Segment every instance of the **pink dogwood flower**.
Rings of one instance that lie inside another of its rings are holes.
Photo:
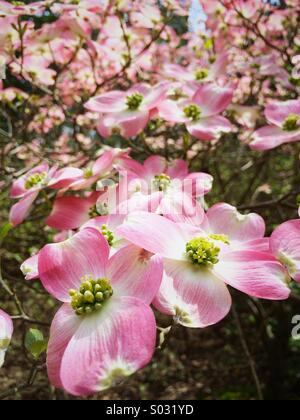
[[[156,196],[158,200],[152,200],[153,207],[150,211],[165,215],[176,221],[192,221],[193,218],[202,218],[204,213],[201,203],[196,200],[202,197],[212,189],[213,177],[208,174],[200,172],[190,173],[186,162],[182,159],[178,159],[169,164],[164,157],[154,155],[146,159],[143,165],[133,161],[134,166],[130,167],[130,161],[125,162],[127,168],[133,175],[128,183],[128,200],[131,204],[138,196],[151,194],[153,198]],[[156,195],[161,192],[159,197]]]
[[[285,265],[290,275],[295,281],[300,282],[300,219],[288,221],[276,228],[271,236],[270,241],[270,249],[274,256],[284,265]]]
[[[202,84],[191,99],[167,100],[162,103],[159,107],[159,113],[160,117],[169,122],[186,124],[187,129],[191,135],[202,141],[209,141],[215,139],[222,133],[230,132],[232,128],[230,121],[224,117],[220,115],[228,106],[232,100],[233,92],[232,88],[228,87],[221,87],[212,83],[208,84]]]
[[[241,216],[235,209],[222,204],[212,208],[207,214],[207,219],[198,227],[185,224],[175,223],[160,215],[140,212],[129,215],[123,226],[118,229],[118,233],[129,241],[163,257],[165,272],[161,287],[154,301],[155,307],[163,313],[174,316],[178,323],[188,327],[204,327],[217,323],[227,315],[231,306],[231,297],[227,285],[254,297],[275,300],[287,299],[290,292],[286,282],[288,274],[284,267],[268,252],[264,252],[266,247],[262,237],[264,233],[264,223],[258,215]],[[254,245],[256,241],[259,245],[257,251]]]
[[[203,61],[197,65],[193,65],[187,68],[176,64],[169,64],[165,65],[164,70],[164,74],[168,77],[178,81],[195,84],[197,87],[200,83],[215,82],[219,78],[226,76],[226,70],[228,62],[228,53],[223,53],[218,55],[216,59],[212,64],[207,61]]]
[[[9,346],[13,332],[13,323],[11,318],[7,313],[0,309],[0,368],[3,366],[4,362],[5,354]]]
[[[16,226],[23,222],[29,213],[32,205],[38,196],[40,191],[46,188],[57,189],[64,188],[71,184],[76,179],[81,176],[81,170],[74,168],[69,168],[59,169],[55,167],[50,168],[47,163],[42,163],[42,164],[34,168],[13,183],[11,191],[11,197],[19,199],[21,200],[11,208],[10,215],[10,222],[15,226]]]
[[[277,102],[270,104],[266,107],[265,114],[266,118],[270,125],[261,128],[254,132],[253,136],[253,140],[250,144],[250,147],[254,150],[260,151],[273,149],[285,143],[295,142],[300,140],[300,100],[292,100],[284,102]]]
[[[135,246],[130,245],[122,249],[109,259],[109,246],[107,240],[95,228],[85,228],[63,243],[46,245],[40,252],[38,266],[40,278],[47,291],[64,304],[55,316],[51,327],[47,358],[48,375],[52,384],[74,395],[86,395],[100,391],[116,384],[125,377],[146,365],[150,361],[155,347],[156,325],[153,313],[149,306],[158,290],[162,276],[162,264],[161,259]]]
[[[100,135],[106,138],[117,132],[127,138],[135,136],[144,130],[150,120],[152,111],[156,109],[160,102],[164,99],[170,83],[163,82],[153,87],[145,84],[139,84],[135,85],[126,92],[122,91],[113,91],[105,93],[89,100],[85,106],[88,110],[102,114],[98,128]]]

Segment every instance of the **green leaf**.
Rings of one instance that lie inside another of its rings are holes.
[[[10,231],[13,227],[14,226],[10,223],[8,222],[4,224],[0,229],[0,243],[1,245],[3,241],[6,237]]]
[[[31,329],[26,333],[25,340],[25,346],[29,353],[31,353],[34,358],[38,359],[42,353],[46,351],[47,347],[47,341],[44,337],[42,332],[36,329]]]

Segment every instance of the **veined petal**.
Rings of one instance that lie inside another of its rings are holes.
[[[77,168],[73,168],[69,167],[71,168],[64,168],[57,171],[55,173],[48,183],[48,187],[52,188],[53,189],[59,189],[68,187],[69,185],[78,179],[82,177],[82,170]]]
[[[122,91],[111,91],[95,97],[90,99],[85,105],[85,108],[91,111],[96,112],[102,113],[115,112],[120,112],[126,108],[125,97],[126,99],[126,93]]]
[[[300,100],[291,100],[289,101],[279,102],[275,102],[267,105],[265,112],[266,117],[269,122],[281,128],[286,119],[291,115],[300,115]]]
[[[50,333],[50,337],[47,350],[47,370],[49,379],[53,386],[59,388],[63,388],[60,377],[61,364],[64,353],[69,343],[82,321],[82,319],[76,315],[74,311],[69,304],[64,304],[57,312],[52,322]]]
[[[130,297],[123,297],[119,298],[112,298],[101,311],[85,318],[70,341],[63,355],[61,367],[61,380],[64,387],[68,392],[74,395],[86,395],[106,389],[117,384],[122,380],[147,364],[151,359],[155,348],[156,332],[156,322],[152,311],[149,306],[138,299]]]
[[[26,219],[30,212],[33,203],[37,197],[39,193],[39,191],[35,191],[30,193],[29,193],[22,198],[19,202],[13,205],[10,211],[10,214],[9,219],[13,226],[15,227],[20,224]]]
[[[220,280],[208,269],[194,267],[189,261],[175,261],[165,260],[165,266],[166,274],[163,279],[161,287],[154,301],[155,307],[162,312],[176,317],[177,321],[184,326],[196,328],[202,328],[216,323],[223,319],[229,312],[231,305],[231,296],[225,284]]]
[[[76,229],[86,222],[90,219],[89,213],[91,208],[97,201],[99,194],[95,194],[91,196],[86,198],[72,196],[60,197],[57,198],[54,203],[51,214],[48,216],[45,222],[50,227],[60,230],[69,230]]]
[[[221,113],[228,107],[232,100],[233,94],[233,89],[229,87],[222,87],[216,84],[210,83],[201,85],[195,94],[193,99],[196,104],[200,106],[202,112],[202,116],[205,117],[215,116]]]
[[[181,227],[177,224],[161,216],[151,213],[141,212],[137,212],[129,215],[122,226],[117,231],[117,233],[132,243],[154,254],[159,254],[162,256],[167,258],[182,259],[185,251],[186,240],[185,239]]]
[[[263,238],[265,233],[265,223],[262,217],[255,213],[251,213],[243,216],[235,207],[225,203],[219,203],[210,208],[207,213],[207,216],[212,233],[219,234],[223,234],[228,235],[229,239],[241,242],[244,242]]]
[[[222,133],[227,133],[232,130],[232,126],[229,120],[224,117],[216,115],[217,116],[201,118],[199,121],[187,123],[187,127],[188,131],[195,137],[200,140],[207,141],[213,140],[217,137]]]
[[[161,283],[163,271],[163,263],[161,258],[133,245],[129,245],[119,251],[110,259],[107,273],[112,285],[114,292],[117,296],[130,296],[138,298],[148,304],[151,303],[159,288]]]
[[[270,254],[251,251],[235,251],[222,255],[222,260],[214,266],[214,271],[217,276],[231,286],[251,296],[259,298],[274,300],[284,300],[289,297],[290,291],[287,285],[288,274],[284,267]]]
[[[47,245],[40,251],[39,256],[38,267],[40,278],[46,290],[59,300],[66,302],[70,302],[69,289],[78,289],[84,276],[89,275],[96,279],[105,277],[109,254],[109,247],[106,239],[95,229],[91,228],[87,228],[82,230],[66,241],[61,243]]]
[[[253,135],[253,141],[249,145],[251,149],[260,151],[274,149],[282,144],[296,141],[300,140],[300,129],[291,132],[285,131],[279,127],[275,126],[266,126],[257,130]]]
[[[138,110],[134,111],[125,111],[118,113],[113,114],[113,113],[108,114],[101,118],[98,126],[98,130],[101,135],[106,138],[113,134],[114,130],[119,130],[122,135],[127,138],[134,137],[142,131],[147,125],[150,116],[148,111],[141,111]]]

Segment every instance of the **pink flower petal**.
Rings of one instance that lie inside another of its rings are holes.
[[[73,168],[69,167],[71,168],[66,168],[56,171],[52,178],[48,183],[48,187],[52,188],[53,189],[59,189],[68,187],[71,183],[82,177],[82,170],[77,168]]]
[[[217,276],[225,281],[229,285],[251,296],[259,298],[274,300],[284,300],[289,297],[290,291],[286,283],[288,276],[284,267],[269,254],[252,251],[245,251],[236,251],[223,255],[221,260],[218,264],[214,266],[214,271]]]
[[[163,271],[163,264],[161,258],[158,256],[154,256],[146,251],[133,245],[129,245],[119,251],[110,259],[107,273],[112,285],[114,292],[117,296],[130,296],[138,298],[148,304],[151,303],[159,288],[161,283]]]
[[[126,239],[130,242],[154,254],[159,254],[162,256],[167,258],[182,259],[185,250],[186,240],[182,231],[181,226],[161,216],[152,213],[140,212],[136,212],[129,215],[122,226],[117,231],[118,234]]]
[[[150,110],[155,108],[159,106],[159,105],[166,97],[166,95],[170,87],[171,83],[167,82],[162,82],[151,88],[149,93],[146,95],[142,105],[142,109]]]
[[[216,115],[212,117],[206,117],[196,122],[192,122],[187,124],[187,128],[191,135],[195,137],[200,140],[207,141],[213,140],[217,137],[222,133],[227,133],[232,131],[232,126],[229,120],[221,116]]]
[[[273,233],[270,240],[270,249],[273,254],[284,264],[285,264],[292,278],[293,278],[300,283],[300,220],[291,220],[280,225]]]
[[[84,198],[72,196],[60,197],[57,198],[54,203],[51,214],[48,217],[45,222],[50,227],[60,230],[69,230],[78,228],[90,219],[89,213],[92,206],[96,204],[99,194],[94,194],[90,197]]]
[[[155,348],[156,332],[156,325],[154,315],[150,308],[138,299],[130,297],[112,298],[102,310],[95,314],[84,318],[80,326],[69,343],[64,353],[61,366],[61,377],[62,383],[67,392],[74,395],[86,395],[100,391],[116,384],[125,377],[130,375],[147,364],[151,359]]]
[[[47,370],[49,379],[52,385],[58,388],[63,388],[60,377],[62,358],[67,347],[70,341],[82,322],[81,318],[77,316],[69,304],[64,304],[57,312],[52,322],[49,341],[47,351]]]
[[[118,129],[123,137],[127,138],[134,137],[141,132],[142,132],[147,125],[150,117],[148,111],[136,111],[124,111],[119,113],[111,114],[113,113],[108,114],[101,118],[98,126],[98,130],[101,136],[105,138],[111,136]]]
[[[275,125],[281,128],[283,124],[287,117],[291,115],[300,115],[300,100],[289,100],[291,101],[279,102],[275,102],[267,105],[265,112],[266,117],[270,123]]]
[[[176,317],[178,322],[184,326],[196,328],[202,328],[216,323],[223,319],[229,312],[231,305],[231,299],[230,294],[225,284],[212,274],[210,270],[194,267],[190,262],[184,261],[173,261],[165,260],[166,275],[163,280],[161,287],[154,301],[155,307],[162,312]]]
[[[30,193],[29,193],[22,198],[19,202],[12,206],[10,213],[9,219],[13,226],[15,227],[20,224],[26,219],[30,212],[32,204],[33,204],[37,197],[39,193],[39,191],[35,191]]]
[[[265,223],[262,217],[257,214],[253,213],[246,215],[239,213],[235,207],[225,203],[219,203],[210,208],[207,213],[207,216],[212,233],[219,234],[224,234],[228,236],[230,240],[244,242],[253,240],[263,238],[265,233]]]
[[[22,264],[20,268],[25,277],[25,280],[33,280],[38,278],[39,277],[38,268],[38,254],[35,255],[29,258]]]
[[[196,104],[200,106],[202,113],[202,117],[207,117],[214,116],[221,113],[228,107],[232,100],[233,94],[233,89],[229,87],[222,87],[216,84],[208,83],[210,84],[202,84],[197,91],[194,96],[193,100]]]
[[[89,275],[96,279],[105,277],[109,254],[109,249],[108,244],[104,237],[95,229],[87,227],[66,241],[61,243],[47,245],[40,251],[39,256],[38,267],[40,278],[46,290],[55,297],[63,302],[69,302],[70,298],[69,293],[70,289],[78,289],[84,276]]]
[[[165,194],[160,203],[157,213],[163,215],[174,222],[187,223],[193,224],[199,226],[204,218],[204,210],[202,206],[198,201],[193,198],[192,194],[183,193],[180,191],[172,191],[171,193]]]
[[[189,119],[184,115],[183,111],[176,101],[169,100],[165,100],[160,104],[158,108],[159,112],[159,116],[163,119],[168,122],[179,123],[186,123]]]
[[[126,103],[125,99],[126,97],[126,93],[122,91],[111,91],[95,97],[90,99],[85,105],[85,108],[91,111],[96,112],[103,113],[118,112],[123,111],[126,107]]]
[[[266,126],[261,128],[254,132],[253,137],[253,141],[249,145],[251,149],[259,151],[270,150],[279,146],[282,144],[291,142],[300,141],[300,129],[296,131],[291,132],[285,131],[278,127],[274,126]]]
[[[159,175],[165,173],[166,171],[167,164],[165,158],[164,158],[160,156],[153,156],[155,155],[151,156],[145,160],[144,165],[145,176],[150,178],[154,178],[155,175]]]
[[[187,163],[183,160],[181,159],[177,159],[167,166],[169,167],[168,168],[166,174],[172,178],[170,179],[182,179],[186,177],[187,177],[189,172]]]

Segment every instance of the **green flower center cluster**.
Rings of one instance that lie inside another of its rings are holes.
[[[75,290],[70,290],[69,294],[71,298],[71,305],[75,312],[78,316],[87,315],[100,310],[105,302],[113,295],[113,290],[107,278],[94,280],[91,276],[83,276],[81,287],[80,285],[79,291]]]
[[[215,241],[219,241],[224,243],[228,245],[230,240],[224,235],[215,235],[213,234],[208,236],[208,238],[201,237],[195,238],[188,242],[186,246],[186,252],[193,264],[200,266],[205,266],[217,264],[219,261],[218,256],[219,258],[220,249],[215,243]]]
[[[106,225],[103,225],[101,229],[101,231],[104,237],[107,239],[109,246],[112,246],[114,242],[114,236],[113,232],[109,231]]]
[[[93,176],[93,172],[92,168],[86,168],[84,171],[84,178],[87,179],[91,178]]]
[[[25,188],[28,190],[38,185],[43,183],[45,179],[47,174],[44,172],[42,173],[35,173],[29,176],[26,180],[25,184]]]
[[[144,98],[143,95],[137,92],[138,93],[134,93],[131,95],[127,96],[126,100],[126,104],[129,110],[137,110],[140,106],[143,101]]]
[[[169,187],[171,183],[171,179],[168,175],[164,174],[158,174],[160,175],[155,175],[153,182],[154,188],[159,191],[166,191],[168,187]]]
[[[183,111],[186,117],[190,118],[193,121],[199,121],[201,117],[201,110],[199,106],[195,104],[193,104],[186,106],[183,110]]]
[[[286,119],[283,124],[283,130],[288,131],[292,131],[296,130],[300,127],[298,124],[300,117],[296,115],[289,115]]]
[[[199,81],[203,80],[207,78],[209,73],[208,69],[204,68],[199,68],[201,69],[196,70],[195,75],[196,80]]]

